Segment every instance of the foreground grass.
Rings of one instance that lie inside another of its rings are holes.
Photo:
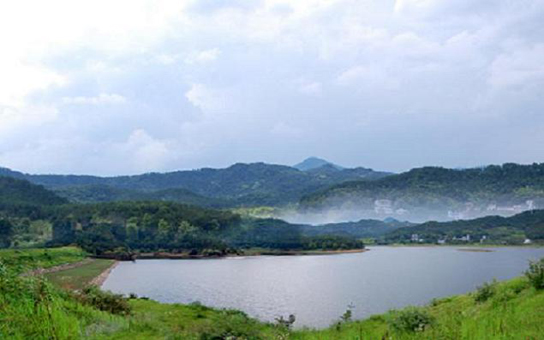
[[[94,278],[98,276],[112,265],[114,261],[113,260],[97,259],[79,267],[46,274],[44,276],[52,283],[64,289],[71,290],[80,290],[87,286]]]
[[[533,288],[525,277],[501,283],[491,284],[488,290],[436,300],[426,307],[405,309],[378,315],[362,321],[343,321],[327,329],[290,331],[287,327],[260,322],[239,311],[213,309],[199,305],[163,304],[151,300],[134,298],[126,301],[130,310],[119,315],[99,310],[119,297],[110,296],[100,299],[78,295],[58,288],[47,279],[18,276],[11,266],[0,264],[0,339],[209,339],[367,339],[544,339],[544,291]],[[95,261],[80,267],[49,275],[51,282],[69,288],[79,280],[84,281],[108,266],[107,261]],[[421,326],[402,328],[403,321],[413,322],[412,315],[423,315],[425,321]],[[63,257],[63,251],[49,253]],[[12,256],[11,263],[21,263]],[[53,258],[53,262],[61,261]]]

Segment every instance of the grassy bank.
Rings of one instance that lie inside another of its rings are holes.
[[[0,261],[11,268],[20,271],[29,270],[39,268],[49,268],[60,265],[78,262],[84,260],[87,255],[84,251],[76,247],[59,247],[61,248],[33,249],[0,249]]]
[[[58,287],[74,288],[78,281],[85,282],[109,266],[107,260],[91,261],[78,268],[47,274],[48,279],[18,276],[13,268],[18,262],[16,256],[10,256],[12,265],[0,264],[0,338],[23,339],[205,339],[375,339],[541,339],[544,332],[544,290],[538,290],[524,277],[500,283],[489,284],[473,293],[436,300],[428,306],[394,311],[359,321],[352,321],[348,313],[330,328],[319,330],[289,330],[287,324],[268,324],[251,318],[239,311],[214,309],[199,305],[162,304],[151,300],[135,298],[127,299],[94,290],[87,291],[77,294],[68,292]],[[59,259],[63,251],[58,251]]]

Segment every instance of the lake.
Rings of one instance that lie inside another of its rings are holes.
[[[460,247],[369,247],[370,251],[362,253],[319,256],[271,256],[194,260],[141,260],[134,262],[121,262],[112,272],[104,284],[103,289],[125,294],[133,293],[166,303],[184,303],[199,302],[208,306],[239,309],[258,319],[271,321],[280,316],[296,315],[296,326],[325,327],[337,320],[349,306],[353,306],[353,318],[358,319],[404,306],[426,304],[434,298],[469,292],[485,282],[493,279],[504,280],[520,275],[528,267],[528,261],[544,257],[544,248],[489,248],[492,252],[459,251]]]

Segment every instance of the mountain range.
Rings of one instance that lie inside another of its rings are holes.
[[[31,175],[0,167],[0,175],[23,179],[52,189],[60,195],[74,202],[97,202],[127,200],[166,200],[208,206],[256,206],[260,205],[275,206],[296,203],[304,195],[333,185],[355,180],[374,180],[391,174],[361,167],[349,169],[345,169],[323,160],[311,158],[303,162],[305,171],[288,166],[260,163],[238,163],[223,169],[202,168],[203,169],[162,173],[150,173],[139,175],[127,176],[104,177],[81,175]]]

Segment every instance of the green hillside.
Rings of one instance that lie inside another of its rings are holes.
[[[78,203],[94,203],[124,201],[166,201],[200,206],[205,207],[219,208],[233,206],[234,202],[230,200],[203,196],[182,188],[176,188],[152,191],[133,190],[98,184],[91,184],[87,185],[79,185],[63,187],[57,187],[52,189],[56,194],[67,199],[71,202]]]
[[[0,176],[0,205],[14,205],[18,204],[29,205],[52,205],[66,203],[66,200],[47,190],[42,186],[33,184],[27,181],[3,176]]]

